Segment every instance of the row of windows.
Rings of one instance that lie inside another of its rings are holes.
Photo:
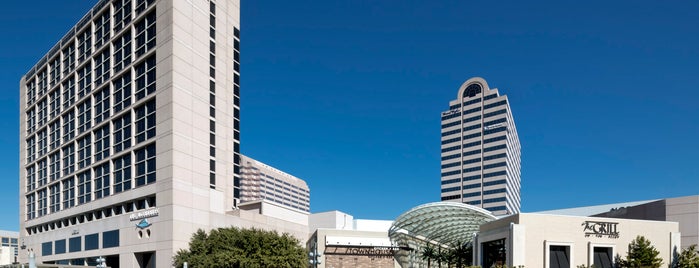
[[[479,179],[481,178],[480,174],[478,175],[467,176],[462,178],[458,178],[447,180],[442,181],[441,183],[442,185],[454,183],[458,182],[462,182]]]
[[[209,155],[210,157],[209,184],[211,189],[216,189],[216,173],[215,169],[216,165],[215,160],[215,142],[216,138],[215,105],[216,107],[215,98],[216,88],[215,77],[215,69],[216,65],[215,54],[215,46],[216,28],[215,24],[216,18],[215,16],[216,8],[214,1],[209,1],[210,9],[210,21],[209,33],[210,49],[209,54],[210,64],[209,91],[210,116],[209,120],[210,126],[210,142],[209,140],[210,151]]]
[[[487,135],[502,132],[507,130],[507,126],[501,126],[503,127],[500,127],[489,129],[483,131],[483,135]]]
[[[445,116],[442,116],[441,120],[443,121],[448,120],[454,118],[460,117],[461,115],[461,113],[459,112],[455,112],[457,113],[453,113]]]
[[[506,197],[498,197],[500,198],[496,198],[484,199],[483,202],[486,203],[502,202],[506,201]]]
[[[507,100],[501,100],[503,101],[495,102],[490,104],[484,105],[484,109],[487,109],[503,105],[505,105],[507,104]]]
[[[447,196],[441,197],[441,201],[445,201],[450,200],[458,199],[461,197],[458,195],[450,195],[452,196]]]
[[[460,190],[460,187],[458,186],[454,187],[446,188],[441,189],[441,191],[442,193],[456,191]]]
[[[483,169],[491,169],[493,168],[506,166],[508,164],[505,162],[501,162],[492,164],[485,165],[484,164]]]
[[[153,143],[134,150],[135,169],[133,169],[131,153],[115,158],[111,161],[79,173],[75,176],[63,177],[60,181],[26,195],[26,216],[27,220],[53,213],[73,207],[77,205],[84,204],[110,195],[112,191],[116,193],[122,192],[132,188],[154,183],[156,179],[155,144]]]
[[[483,178],[495,177],[496,176],[506,175],[508,173],[505,171],[496,171],[498,172],[487,173],[483,175]]]
[[[485,209],[492,212],[495,211],[507,210],[506,206],[497,206],[495,207],[485,207]]]
[[[27,176],[33,175],[36,170],[31,162],[38,160],[36,165],[46,167],[47,159],[42,157],[49,153],[48,159],[51,170],[50,174],[52,179],[58,178],[61,160],[63,160],[63,176],[68,175],[75,171],[76,156],[75,152],[76,144],[78,148],[77,157],[78,170],[92,163],[92,155],[95,162],[107,158],[110,154],[111,149],[115,154],[132,146],[132,136],[135,140],[134,145],[154,137],[156,133],[155,99],[151,99],[133,109],[133,113],[129,111],[109,122],[82,136],[84,130],[77,132],[82,135],[73,142],[76,133],[71,116],[63,117],[64,123],[61,129],[60,118],[50,124],[48,129],[40,130],[37,135],[38,141],[33,137],[27,139],[27,162],[31,164],[27,168]],[[45,173],[39,177],[41,181],[47,177]],[[47,130],[49,133],[49,139],[47,143]],[[57,150],[61,145],[62,149]],[[63,135],[60,134],[63,129]],[[39,171],[43,169],[38,167]],[[94,144],[94,152],[92,149]]]
[[[109,43],[110,36],[109,27],[104,27],[109,25],[109,10],[100,15],[96,23],[95,42],[94,47],[96,52],[93,58],[77,71],[80,98],[92,87],[93,79],[95,88],[110,79],[110,70],[115,74],[131,63],[133,50],[136,58],[155,48],[155,9],[142,19],[134,24],[135,30],[135,49],[132,48],[132,32],[129,28],[110,45],[99,51],[100,47]],[[76,50],[71,42],[62,50],[62,54],[51,60],[48,66],[50,84],[47,85],[46,69],[41,70],[35,77],[28,78],[27,87],[27,106],[33,104],[36,99],[41,97],[48,92],[48,86],[52,88],[58,86],[61,79],[74,79],[70,73],[76,68],[75,54]],[[89,59],[92,55],[92,39],[90,27],[78,35],[77,41],[78,63]],[[92,75],[94,70],[94,78]]]
[[[498,180],[496,181],[492,181],[483,183],[484,188],[486,186],[498,185],[501,184],[505,184],[506,182],[506,180]]]
[[[76,252],[99,249],[99,233],[92,234],[89,234],[84,236],[72,237],[68,239],[68,251],[66,251],[66,239],[63,239],[42,243],[42,256],[48,256],[56,254],[63,254],[67,252]],[[111,248],[119,246],[119,230],[114,230],[112,231],[102,232],[102,248]],[[84,250],[83,247],[83,237],[84,239]]]
[[[114,205],[110,207],[102,208],[101,209],[67,217],[50,222],[44,223],[40,225],[28,227],[26,229],[27,234],[30,235],[77,225],[83,223],[119,215],[132,212],[156,207],[156,200],[155,196],[148,196],[148,197]]]
[[[475,192],[463,194],[463,198],[465,198],[479,196],[481,195],[481,192],[479,191],[477,192]]]
[[[483,117],[486,118],[498,115],[507,113],[507,110],[505,109],[501,109],[503,110],[500,110],[484,114]]]
[[[95,92],[94,96],[90,96],[91,86],[86,84],[81,86],[77,99],[79,102],[76,109],[70,108],[76,103],[75,86],[74,79],[72,78],[63,83],[62,90],[56,89],[49,93],[49,97],[41,99],[36,106],[29,109],[26,113],[27,132],[32,133],[41,128],[48,122],[56,118],[63,118],[65,131],[70,134],[65,138],[70,139],[76,125],[75,115],[77,111],[77,127],[80,132],[90,128],[93,117],[96,124],[108,118],[111,113],[115,114],[132,104],[132,95],[137,101],[154,92],[156,75],[155,68],[155,54],[134,66],[134,78],[130,69],[112,81],[111,86],[103,87]],[[132,78],[136,83],[132,85]]]

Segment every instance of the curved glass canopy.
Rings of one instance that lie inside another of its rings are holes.
[[[396,244],[409,245],[429,243],[438,244],[444,247],[448,247],[457,243],[468,243],[473,239],[473,235],[478,231],[481,224],[497,219],[492,213],[484,209],[470,205],[457,202],[434,202],[415,207],[400,215],[391,226],[388,233],[390,239]]]

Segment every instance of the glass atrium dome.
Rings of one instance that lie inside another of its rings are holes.
[[[393,244],[410,250],[401,250],[395,257],[404,268],[410,263],[422,262],[420,251],[425,245],[430,244],[436,247],[447,249],[458,244],[467,244],[471,242],[480,225],[496,219],[491,212],[481,208],[457,202],[435,202],[425,204],[415,207],[400,215],[389,228],[388,234]]]

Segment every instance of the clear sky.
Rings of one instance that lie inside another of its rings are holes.
[[[699,194],[699,21],[697,1],[516,1],[445,1],[389,0],[378,1],[242,0],[241,130],[242,153],[306,180],[311,188],[311,212],[340,210],[365,219],[392,219],[415,205],[440,200],[440,113],[448,109],[448,102],[456,97],[459,86],[470,77],[480,76],[509,97],[522,146],[522,208],[524,212]],[[20,77],[72,27],[96,1],[34,1],[5,1],[0,12],[0,89],[0,128],[0,171],[3,183],[0,189],[0,229],[18,229],[18,141],[18,86]]]

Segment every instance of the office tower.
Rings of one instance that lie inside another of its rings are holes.
[[[95,264],[94,257],[105,256],[110,267],[170,267],[173,253],[186,246],[195,230],[226,226],[257,226],[254,222],[230,215],[238,213],[240,173],[240,27],[239,0],[101,0],[20,79],[20,243],[36,254],[37,261],[48,263]],[[27,252],[20,252],[20,261],[27,262]]]
[[[507,97],[499,94],[498,89],[491,89],[483,78],[476,77],[468,80],[459,87],[457,98],[449,103],[449,110],[441,113],[441,200],[461,202],[487,209],[495,215],[506,215],[520,212],[520,145],[515,124]]]
[[[306,212],[310,212],[310,191],[305,181],[242,154],[242,168],[241,191],[240,200],[242,204],[253,201],[262,200],[267,200],[286,207]]]

